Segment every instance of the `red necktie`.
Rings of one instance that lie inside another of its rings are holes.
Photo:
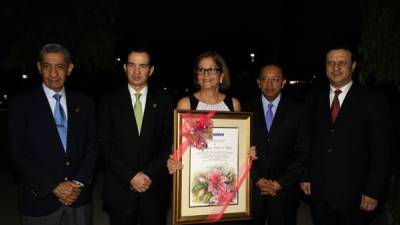
[[[332,123],[334,123],[336,119],[340,109],[340,103],[338,99],[338,95],[343,91],[340,90],[335,90],[335,94],[331,107],[331,115]]]

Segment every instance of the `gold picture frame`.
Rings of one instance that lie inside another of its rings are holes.
[[[180,159],[184,165],[182,170],[178,170],[173,177],[173,193],[172,216],[172,224],[182,224],[207,223],[211,215],[223,214],[218,221],[230,221],[251,219],[251,203],[252,189],[250,172],[243,176],[243,182],[238,189],[232,189],[233,183],[237,182],[243,167],[249,163],[248,154],[248,150],[251,146],[252,114],[247,112],[218,112],[211,118],[212,124],[212,128],[211,132],[212,140],[207,140],[207,148],[197,148],[189,145]],[[174,110],[174,150],[182,146],[188,137],[182,136],[182,125],[188,119],[192,120],[208,114],[208,111]],[[225,207],[219,200],[223,194],[232,191],[233,197],[222,214],[221,209]]]

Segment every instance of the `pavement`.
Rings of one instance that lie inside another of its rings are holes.
[[[2,182],[0,186],[0,225],[20,225],[17,209],[17,196],[16,185],[12,174],[9,169],[7,163],[0,163],[0,175]],[[103,178],[101,172],[99,172],[94,183],[93,202],[93,225],[109,225],[107,214],[102,208],[102,200],[101,198]],[[313,225],[311,218],[310,213],[309,205],[301,202],[298,211],[297,225]],[[383,213],[377,216],[377,217],[371,225],[389,225],[384,221],[386,221],[385,214]],[[168,225],[172,224],[171,223],[170,217],[168,217]],[[170,210],[168,214],[170,215]],[[2,157],[3,159],[6,157]]]

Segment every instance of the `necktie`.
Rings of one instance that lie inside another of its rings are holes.
[[[336,119],[340,109],[340,103],[338,99],[338,95],[343,91],[340,90],[335,90],[335,94],[331,107],[331,117],[332,123],[334,123]]]
[[[268,109],[265,116],[266,123],[268,131],[270,131],[271,126],[273,121],[273,114],[272,112],[273,104],[271,103],[268,104]]]
[[[136,102],[135,103],[134,108],[134,112],[137,126],[139,135],[140,135],[141,128],[142,122],[142,105],[140,99],[141,94],[139,93],[135,93]]]
[[[54,111],[54,117],[57,128],[63,146],[65,153],[67,149],[67,122],[65,113],[62,106],[60,102],[60,100],[62,96],[59,94],[54,94],[53,97],[54,98],[56,99],[56,105]]]

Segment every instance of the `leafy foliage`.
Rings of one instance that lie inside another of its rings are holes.
[[[360,48],[360,52],[362,56],[360,76],[361,81],[373,80],[378,83],[395,82],[397,85],[400,81],[400,60],[397,59],[400,55],[400,28],[399,24],[400,18],[400,2],[397,0],[368,0],[368,8],[363,20],[361,41]]]
[[[394,176],[391,181],[390,184],[389,194],[388,198],[388,202],[387,206],[390,212],[389,221],[390,219],[389,223],[393,225],[400,225],[400,177],[396,176]]]

